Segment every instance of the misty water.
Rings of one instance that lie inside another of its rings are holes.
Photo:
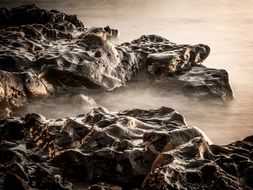
[[[252,12],[253,8],[253,2],[249,0],[240,1],[236,0],[214,0],[210,1],[194,0],[158,0],[154,1],[142,0],[80,0],[76,1],[72,0],[45,0],[37,1],[21,0],[17,1],[7,0],[0,0],[1,6],[7,6],[12,7],[24,4],[33,3],[42,8],[49,9],[55,9],[63,11],[69,14],[77,14],[79,19],[87,26],[109,26],[120,30],[121,36],[113,43],[119,43],[132,40],[144,34],[155,34],[160,35],[176,43],[190,44],[203,43],[211,46],[211,55],[205,60],[203,64],[209,67],[226,69],[229,73],[231,86],[234,92],[235,100],[225,105],[216,105],[208,103],[204,104],[189,100],[179,95],[173,96],[164,96],[154,91],[145,91],[139,85],[133,89],[120,92],[112,92],[102,97],[94,97],[97,102],[110,110],[114,111],[132,108],[156,108],[160,106],[168,106],[175,109],[185,116],[187,124],[201,128],[215,143],[224,144],[237,140],[253,134],[253,115],[252,111],[253,105],[253,37],[252,33],[253,29],[253,16]],[[78,99],[69,101],[68,97],[62,97],[52,101],[48,100],[29,106],[28,111],[33,112],[38,112],[49,117],[59,117],[73,115],[87,111],[96,105],[94,104],[80,104]]]

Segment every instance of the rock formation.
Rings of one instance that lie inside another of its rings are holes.
[[[110,91],[126,85],[128,81],[135,79],[139,73],[149,76],[150,87],[160,87],[170,92],[179,91],[179,93],[202,100],[209,99],[215,99],[221,101],[226,101],[232,98],[232,91],[229,85],[227,72],[223,70],[209,69],[200,65],[209,54],[210,48],[206,45],[201,44],[195,45],[177,45],[164,38],[154,35],[143,36],[129,43],[124,43],[120,45],[113,45],[108,39],[118,36],[118,31],[109,27],[101,28],[98,27],[86,28],[82,22],[78,20],[75,15],[67,15],[59,11],[54,10],[48,11],[40,9],[34,5],[28,5],[11,9],[4,8],[0,8],[0,78],[10,78],[10,80],[0,80],[0,108],[2,117],[9,114],[12,110],[23,106],[35,97],[46,96],[59,93],[63,89],[67,90],[75,88],[80,88],[84,91],[94,91],[94,89],[100,89],[104,91]],[[27,86],[34,89],[27,89]]]
[[[68,15],[56,10],[47,11],[39,8],[34,5],[27,5],[11,9],[0,8],[0,119],[0,154],[0,189],[75,189],[79,187],[93,189],[219,189],[248,189],[253,188],[253,143],[252,136],[225,146],[213,145],[206,135],[197,128],[189,126],[184,122],[184,117],[172,109],[167,107],[151,110],[132,109],[120,112],[110,112],[102,107],[96,108],[85,114],[59,119],[50,119],[35,113],[27,114],[23,117],[8,117],[14,112],[23,107],[31,101],[56,95],[78,93],[74,101],[87,102],[92,106],[97,104],[84,93],[105,93],[124,86],[129,82],[141,77],[148,82],[148,88],[155,88],[171,93],[178,93],[200,100],[212,100],[224,102],[231,100],[233,96],[229,83],[227,71],[207,68],[201,64],[210,53],[210,48],[206,45],[201,44],[193,45],[179,45],[159,36],[153,35],[142,36],[132,42],[114,45],[108,39],[118,36],[118,31],[109,27],[98,27],[88,28],[73,15]]]
[[[156,110],[144,110],[134,109],[116,113],[112,113],[101,107],[79,116],[60,119],[49,119],[37,114],[28,114],[22,118],[10,118],[1,121],[0,130],[1,141],[0,148],[0,187],[6,189],[12,187],[20,189],[69,189],[76,188],[76,184],[82,183],[91,189],[132,189],[136,188],[151,189],[242,189],[253,188],[252,180],[253,172],[253,144],[252,137],[226,146],[213,145],[197,128],[186,125],[184,117],[171,108],[163,107]]]

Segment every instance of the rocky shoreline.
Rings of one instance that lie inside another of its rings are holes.
[[[87,113],[76,116],[58,119],[48,118],[35,113],[30,113],[23,116],[16,116],[16,112],[36,100],[65,94],[82,93],[90,95],[121,89],[136,80],[145,83],[146,88],[153,88],[163,92],[167,95],[173,93],[182,95],[200,101],[210,100],[221,103],[225,103],[233,99],[233,93],[229,83],[228,74],[225,70],[208,68],[201,64],[209,56],[210,48],[205,44],[189,45],[181,45],[173,43],[162,37],[154,35],[144,35],[135,40],[118,45],[111,44],[110,39],[118,36],[118,30],[107,27],[98,27],[88,28],[74,15],[70,15],[54,10],[49,11],[41,9],[32,4],[11,9],[0,8],[0,159],[0,189],[78,189],[78,183],[90,189],[253,189],[253,140],[252,136],[225,146],[214,145],[202,131],[185,123],[184,117],[171,108],[165,107],[152,110],[133,109],[120,112],[111,112],[102,107],[96,108]]]

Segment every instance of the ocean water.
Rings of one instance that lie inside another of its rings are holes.
[[[168,106],[175,109],[184,115],[188,124],[196,126],[200,128],[210,137],[213,142],[220,144],[225,144],[236,140],[240,140],[249,135],[253,135],[253,34],[253,16],[252,12],[253,8],[253,2],[249,0],[238,1],[238,0],[169,0],[95,0],[26,0],[0,0],[0,6],[13,7],[24,4],[29,4],[33,3],[42,8],[49,9],[55,9],[63,11],[69,14],[77,14],[79,19],[87,26],[109,26],[120,30],[121,36],[113,43],[120,43],[126,41],[130,41],[144,34],[155,34],[160,35],[174,42],[188,44],[204,43],[211,47],[211,53],[203,64],[209,67],[226,69],[229,74],[231,86],[234,92],[235,100],[226,105],[203,104],[188,100],[180,96],[164,97],[155,92],[138,90],[138,88],[122,93],[113,92],[101,98],[98,102],[111,110],[121,110],[131,108],[156,108],[160,106]],[[29,111],[35,111],[50,116],[54,116],[55,106],[49,106],[41,104],[30,106]],[[64,109],[68,111],[55,114],[57,116],[72,115],[80,110]],[[76,106],[65,105],[69,107],[74,107]],[[64,110],[61,106],[60,110]]]

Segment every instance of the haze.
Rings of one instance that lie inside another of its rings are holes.
[[[63,11],[69,14],[77,14],[79,18],[87,26],[109,26],[120,30],[121,36],[113,43],[120,43],[126,41],[130,41],[144,34],[155,34],[160,35],[174,42],[190,44],[201,43],[208,44],[211,48],[211,55],[204,61],[204,65],[215,68],[222,68],[228,71],[230,78],[230,83],[234,91],[235,96],[235,100],[226,106],[219,106],[211,104],[202,104],[189,100],[178,95],[177,96],[165,97],[154,91],[144,91],[138,88],[120,93],[113,92],[101,98],[94,97],[98,103],[105,106],[109,109],[114,111],[132,108],[156,108],[160,106],[168,106],[174,108],[185,116],[188,124],[197,126],[203,130],[215,143],[222,144],[229,143],[236,140],[240,140],[244,137],[253,134],[253,115],[252,111],[253,103],[253,82],[253,56],[252,52],[253,46],[252,26],[253,20],[253,4],[251,0],[238,1],[234,0],[214,0],[210,1],[192,0],[158,0],[154,1],[142,0],[137,1],[131,0],[106,0],[102,1],[96,0],[85,0],[71,1],[63,0],[53,1],[49,0],[35,1],[19,0],[21,1],[0,0],[1,6],[14,7],[20,5],[33,3],[42,8],[49,9],[55,9]],[[81,112],[87,112],[92,106],[83,108],[74,104],[76,103],[63,98],[60,100],[55,100],[47,102],[43,101],[34,105],[30,105],[27,111],[34,112],[38,112],[53,117],[58,117],[71,115]],[[59,101],[65,102],[59,107]]]

